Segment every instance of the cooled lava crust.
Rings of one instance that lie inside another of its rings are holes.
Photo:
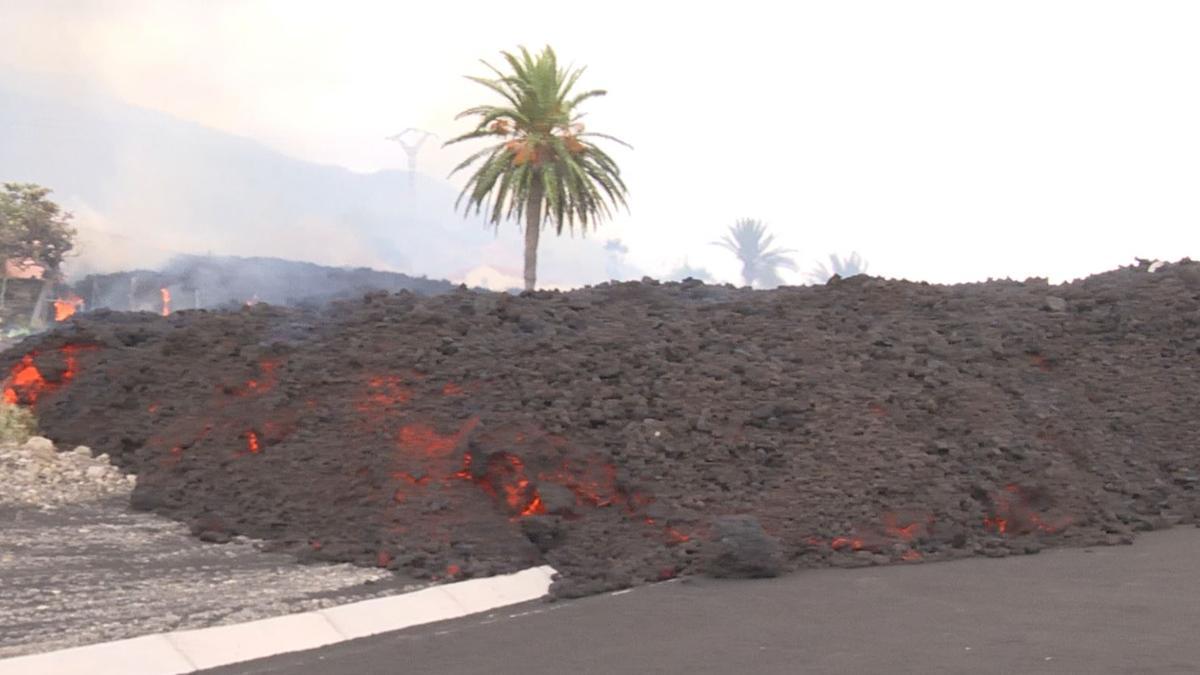
[[[780,546],[785,569],[861,565],[1034,552],[1045,546],[1130,542],[1133,532],[1196,522],[1200,513],[1200,264],[1185,260],[1151,272],[1142,264],[1055,287],[1038,280],[943,286],[857,277],[820,286],[761,291],[645,281],[519,296],[461,291],[434,297],[376,294],[310,311],[258,305],[230,312],[82,313],[2,354],[6,398],[35,409],[43,432],[64,447],[86,443],[139,477],[132,505],[187,522],[201,538],[219,542],[237,534],[267,539],[305,559],[375,564],[433,580],[482,576],[548,563],[561,572],[552,592],[572,597],[701,571],[714,518],[751,515]]]

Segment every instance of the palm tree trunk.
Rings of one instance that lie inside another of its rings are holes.
[[[535,291],[536,281],[537,251],[542,220],[541,210],[544,193],[544,187],[539,173],[535,173],[533,177],[526,206],[524,270],[525,291]]]

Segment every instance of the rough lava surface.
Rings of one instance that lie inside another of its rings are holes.
[[[517,296],[462,291],[434,297],[378,294],[309,311],[258,305],[231,312],[185,311],[167,316],[93,311],[13,347],[0,358],[7,399],[34,407],[43,433],[61,445],[88,444],[138,479],[131,504],[183,521],[205,541],[255,536],[306,559],[356,562],[431,579],[479,577],[548,562],[561,572],[552,592],[570,597],[703,571],[717,521],[733,516],[751,517],[767,536],[783,570],[832,565],[852,566],[1034,552],[1045,546],[1129,543],[1134,532],[1197,522],[1200,508],[1200,265],[1186,260],[1153,269],[1144,263],[1059,286],[1037,280],[944,286],[857,277],[822,286],[761,291],[646,281]]]

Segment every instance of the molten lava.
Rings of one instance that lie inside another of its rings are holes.
[[[26,354],[18,364],[13,367],[8,384],[4,391],[4,399],[6,403],[15,405],[19,403],[22,393],[27,403],[34,403],[37,397],[45,387],[46,383],[40,372],[33,363],[33,354]]]
[[[10,371],[10,375],[4,382],[4,401],[10,404],[21,404],[34,405],[43,394],[56,389],[68,383],[77,376],[79,369],[77,356],[79,352],[97,349],[99,347],[88,345],[67,345],[58,349],[65,363],[65,368],[57,381],[47,381],[34,362],[38,352],[27,353]]]
[[[856,538],[836,537],[831,542],[831,547],[835,550],[840,550],[844,548],[848,548],[856,552],[865,548],[865,544],[864,540]]]
[[[499,452],[490,456],[484,473],[478,477],[471,469],[472,457],[469,453],[464,456],[464,468],[454,476],[473,481],[487,493],[503,500],[514,515],[521,516],[540,515],[546,512],[543,501],[527,477],[523,461],[516,456],[506,452]]]
[[[171,310],[171,295],[169,290],[165,287],[160,289],[161,303],[161,315],[166,316],[170,314]]]
[[[55,321],[60,322],[69,318],[84,307],[84,299],[75,295],[71,295],[64,299],[60,298],[55,300],[53,304],[55,313]]]
[[[246,435],[247,441],[247,446],[250,453],[255,454],[259,453],[261,450],[259,439],[257,433],[253,431],[248,431]]]
[[[398,444],[402,450],[432,458],[443,457],[453,452],[466,437],[479,423],[479,417],[472,417],[465,422],[457,432],[448,435],[440,433],[430,426],[417,423],[406,425],[400,428],[397,440]]]
[[[259,368],[261,375],[257,378],[248,379],[242,389],[233,392],[236,397],[264,394],[274,388],[277,383],[278,378],[277,371],[279,364],[276,360],[265,359],[259,362]]]
[[[1039,533],[1046,534],[1056,533],[1067,527],[1074,521],[1071,516],[1062,516],[1051,519],[1044,513],[1039,513],[1034,506],[1034,496],[1017,484],[1009,484],[1003,490],[992,495],[993,513],[984,517],[984,527],[1002,535]]]

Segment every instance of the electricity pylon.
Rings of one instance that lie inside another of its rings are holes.
[[[417,155],[421,147],[428,138],[432,137],[439,138],[434,133],[414,128],[408,128],[395,135],[391,136],[386,139],[400,143],[406,152],[408,157],[408,161],[410,188],[414,186],[417,160]],[[410,144],[403,139],[409,133],[415,133],[420,135],[420,139],[416,143]]]

